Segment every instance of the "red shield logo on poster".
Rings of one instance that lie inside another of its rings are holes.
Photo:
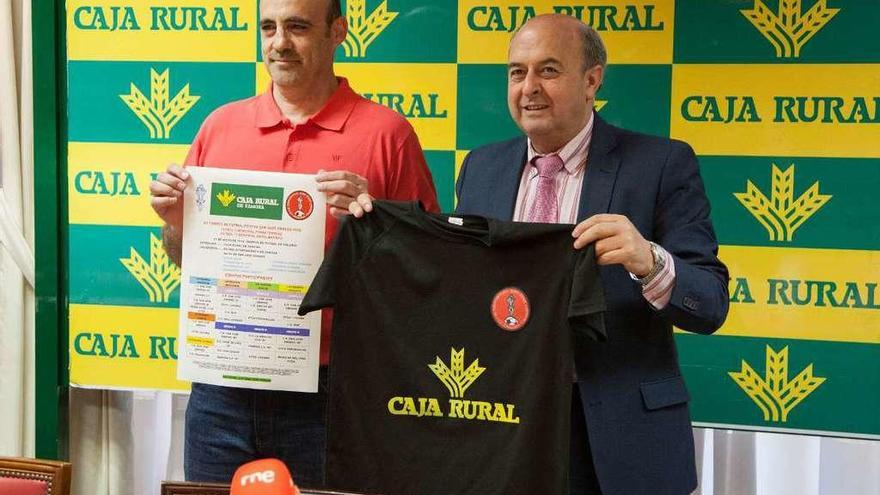
[[[524,293],[520,289],[513,287],[508,287],[498,292],[494,297],[491,306],[491,312],[494,320],[499,327],[507,331],[516,331],[522,328],[528,321],[530,310],[528,299]]]
[[[286,211],[294,220],[305,220],[312,214],[314,207],[314,203],[312,197],[307,193],[303,191],[294,191],[288,197],[286,203]]]

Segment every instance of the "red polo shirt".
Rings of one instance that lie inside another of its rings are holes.
[[[345,170],[359,174],[367,179],[370,194],[379,199],[406,200],[419,199],[429,211],[439,211],[434,185],[417,137],[411,125],[398,113],[363,98],[353,91],[345,78],[338,78],[339,86],[324,107],[302,124],[293,125],[283,116],[273,98],[271,84],[267,91],[255,97],[230,103],[219,108],[207,117],[192,144],[185,162],[186,166],[204,166],[295,173],[314,174],[321,170]],[[324,311],[321,344],[321,364],[329,363],[331,313]],[[328,213],[325,246],[329,246],[337,230],[338,221]]]

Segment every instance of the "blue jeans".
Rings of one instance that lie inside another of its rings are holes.
[[[319,392],[315,394],[244,389],[193,383],[185,420],[184,468],[187,481],[228,483],[239,466],[252,460],[271,457],[280,459],[288,466],[295,481],[300,486],[319,488],[323,486],[326,434],[327,370],[322,366],[319,381]]]

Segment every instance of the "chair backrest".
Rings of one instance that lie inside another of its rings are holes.
[[[184,482],[163,481],[161,487],[161,495],[228,495],[230,491],[229,484],[206,483]]]
[[[0,457],[0,495],[70,495],[71,464],[66,462],[25,458]]]

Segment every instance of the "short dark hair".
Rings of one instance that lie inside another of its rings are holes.
[[[337,18],[342,17],[341,0],[330,0],[328,10],[326,21],[329,27]]]
[[[580,24],[580,34],[582,39],[583,47],[584,70],[587,70],[597,65],[606,66],[607,62],[607,53],[603,42],[597,31],[594,28],[582,22]]]

